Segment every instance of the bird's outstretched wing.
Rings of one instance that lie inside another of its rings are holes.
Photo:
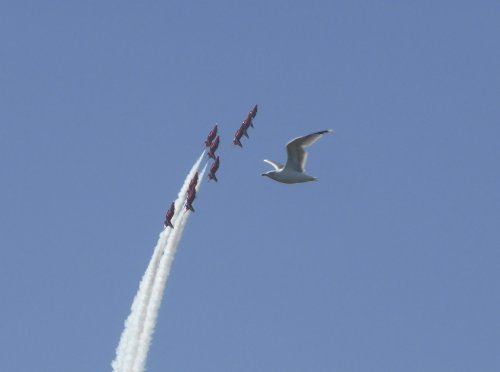
[[[303,149],[311,145],[315,142],[325,134],[330,132],[333,130],[329,129],[330,130],[325,130],[314,133],[304,136],[296,138],[287,143],[286,147],[287,151],[288,157],[285,167],[287,169],[294,170],[300,172],[304,172],[308,153]]]
[[[284,165],[278,162],[270,160],[264,159],[264,163],[265,162],[269,164],[274,167],[275,170],[279,170],[283,168],[284,166]]]

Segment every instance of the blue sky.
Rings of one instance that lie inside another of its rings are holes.
[[[498,3],[493,1],[422,1],[288,2],[284,1],[140,2],[3,1],[0,5],[0,249],[1,333],[0,369],[8,371],[108,371],[131,303],[162,227],[164,214],[203,147],[206,134],[217,121],[221,134],[219,182],[203,184],[173,265],[148,362],[149,371],[500,371],[500,170],[499,48]],[[285,160],[284,144],[293,137],[328,128],[336,130],[311,147],[307,170],[320,182],[283,186],[259,175],[270,168],[261,159]],[[230,140],[246,113],[257,102],[259,113],[243,149],[233,147]]]

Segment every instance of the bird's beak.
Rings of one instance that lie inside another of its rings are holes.
[[[261,176],[266,176],[267,174],[266,173],[262,173]]]

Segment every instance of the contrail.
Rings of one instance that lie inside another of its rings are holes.
[[[150,295],[152,286],[157,269],[159,260],[166,244],[169,233],[169,229],[165,229],[160,235],[152,257],[144,274],[137,293],[133,301],[130,314],[125,322],[124,329],[120,338],[120,341],[116,351],[116,358],[112,363],[113,371],[119,372],[124,371],[125,362],[130,351],[131,344],[141,330],[141,321],[140,316],[144,309]]]
[[[165,249],[164,254],[161,258],[158,271],[155,280],[150,300],[148,304],[147,312],[142,333],[139,339],[138,352],[133,365],[132,372],[143,372],[145,367],[147,356],[156,324],[159,311],[165,288],[170,272],[172,263],[175,257],[177,247],[181,239],[191,211],[186,211],[180,216],[175,228],[170,236]],[[208,163],[203,168],[200,174],[196,190],[198,191],[203,180]]]
[[[133,368],[139,346],[139,338],[143,332],[153,289],[154,288],[161,258],[165,251],[166,247],[172,239],[174,234],[177,230],[177,225],[181,225],[183,230],[185,221],[183,210],[183,205],[190,180],[198,170],[203,159],[205,152],[204,150],[193,166],[187,176],[182,186],[175,203],[176,214],[173,222],[176,229],[166,229],[161,232],[152,257],[144,274],[131,307],[131,311],[125,323],[116,352],[116,356],[112,363],[113,372],[138,371]],[[148,350],[151,336],[149,337],[146,355]],[[203,174],[206,168],[206,165],[204,166]]]

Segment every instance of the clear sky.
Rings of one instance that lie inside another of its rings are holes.
[[[25,1],[0,1],[0,312],[0,370],[5,371],[109,371],[125,318],[162,226],[164,214],[203,147],[206,134],[217,121],[221,133],[219,183],[203,183],[173,266],[148,362],[148,371],[406,371],[500,371],[500,38],[498,1]],[[319,182],[296,185],[279,184],[259,175],[270,168],[262,159],[285,160],[284,143],[297,136],[329,128],[336,129],[311,147],[307,169]],[[233,146],[230,139],[253,104],[259,103],[259,112],[242,150]]]

